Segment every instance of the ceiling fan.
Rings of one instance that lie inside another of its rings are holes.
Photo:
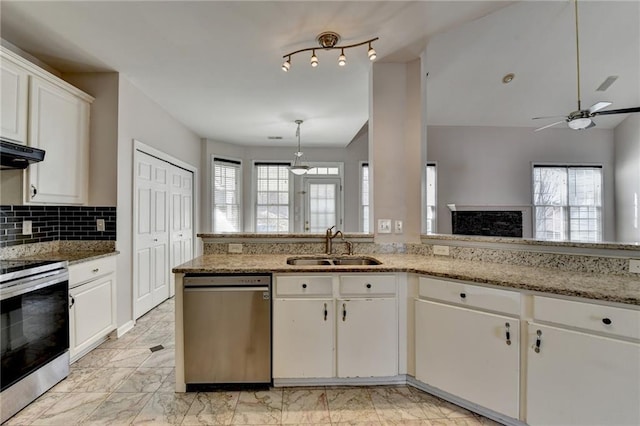
[[[567,123],[568,127],[574,130],[585,130],[596,126],[592,118],[598,115],[608,115],[640,112],[640,106],[638,107],[610,110],[602,110],[612,104],[611,102],[601,101],[594,104],[586,109],[582,109],[580,95],[580,66],[579,49],[578,26],[578,0],[574,0],[575,10],[576,53],[577,85],[577,110],[572,112],[565,116],[557,116],[537,117],[533,118],[534,120],[541,119],[562,118],[563,119],[534,130],[538,131],[555,126],[562,123]]]

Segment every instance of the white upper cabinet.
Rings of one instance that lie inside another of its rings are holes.
[[[44,161],[33,164],[27,169],[28,181],[27,195],[30,202],[65,204],[86,204],[88,196],[89,112],[89,103],[43,79],[33,76],[30,82],[30,96],[29,145],[46,151]]]
[[[28,72],[21,67],[3,58],[0,62],[0,91],[1,95],[0,116],[0,136],[25,145],[27,141],[28,87]]]

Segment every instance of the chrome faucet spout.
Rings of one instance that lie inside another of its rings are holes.
[[[333,227],[327,229],[325,235],[325,242],[326,254],[330,255],[331,253],[332,255],[332,240],[338,236],[339,234],[343,240],[344,239],[344,235],[343,235],[342,231],[338,230],[335,231],[335,233],[331,231],[335,228],[335,226],[331,226]]]

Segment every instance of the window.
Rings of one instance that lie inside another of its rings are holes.
[[[241,219],[241,162],[237,161],[219,158],[214,158],[213,165],[213,216],[212,220],[213,226],[213,232],[239,232],[242,230]]]
[[[369,221],[369,207],[369,167],[368,163],[361,163],[361,194],[360,198],[361,202],[360,214],[361,232],[370,232]]]
[[[535,236],[540,239],[547,240],[564,240],[594,242],[602,241],[602,166],[548,166],[534,165],[533,172],[533,189],[535,224]]]
[[[255,221],[255,231],[259,233],[288,233],[290,230],[290,223],[289,190],[290,186],[289,175],[290,173],[288,169],[289,163],[255,163],[256,194]]]
[[[425,199],[426,203],[425,208],[425,230],[427,234],[436,233],[436,163],[427,163],[426,170],[426,195]]]

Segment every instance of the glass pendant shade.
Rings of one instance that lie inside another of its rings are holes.
[[[288,168],[290,172],[296,175],[302,175],[306,173],[313,168],[306,163],[303,158],[305,154],[301,151],[300,144],[300,125],[304,121],[300,120],[296,120],[297,128],[296,133],[297,139],[297,143],[298,151],[294,153],[294,160],[292,165]]]

